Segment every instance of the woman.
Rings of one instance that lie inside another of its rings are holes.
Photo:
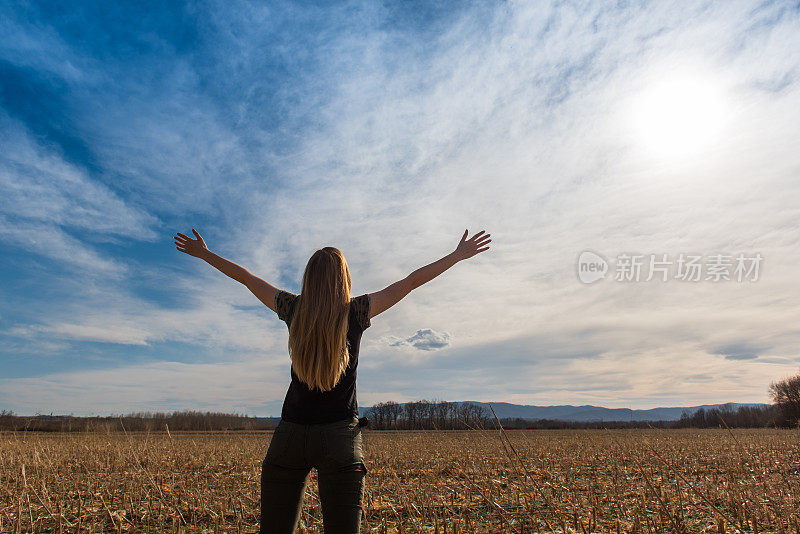
[[[467,229],[453,252],[377,292],[350,298],[351,278],[347,263],[341,252],[333,247],[325,247],[315,252],[307,263],[299,295],[280,290],[240,266],[209,251],[202,237],[192,228],[196,240],[178,232],[174,239],[178,250],[204,260],[228,276],[242,283],[288,325],[291,366],[291,383],[285,398],[280,421],[272,437],[262,466],[261,485],[261,533],[293,533],[299,520],[303,497],[311,467],[317,470],[325,534],[355,534],[359,532],[362,512],[364,477],[367,472],[364,462],[356,396],[356,370],[362,333],[370,324],[370,319],[393,306],[411,291],[436,277],[459,261],[470,258],[489,248],[490,236],[482,231],[467,239]]]

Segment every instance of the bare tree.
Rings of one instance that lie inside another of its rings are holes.
[[[800,372],[798,374],[770,384],[769,388],[769,392],[774,402],[778,407],[783,420],[783,424],[790,426],[797,426],[800,419]]]
[[[389,428],[396,428],[398,419],[402,413],[402,409],[401,405],[396,402],[392,401],[388,401],[386,404],[387,413],[387,417],[390,419]]]

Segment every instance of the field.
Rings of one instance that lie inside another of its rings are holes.
[[[389,432],[363,431],[368,472],[363,532],[433,532],[454,534],[468,532],[759,532],[800,533],[800,433],[796,430],[646,430],[496,431]],[[0,433],[0,532],[254,532],[258,529],[260,465],[270,441],[270,433],[74,434],[10,433]],[[316,495],[316,477],[312,474],[299,532],[322,532],[320,507]]]

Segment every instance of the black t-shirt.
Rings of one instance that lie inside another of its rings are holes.
[[[324,392],[309,389],[307,385],[299,380],[293,369],[291,369],[291,382],[284,401],[281,416],[283,420],[304,424],[328,423],[348,419],[358,414],[356,390],[356,375],[361,337],[364,330],[370,326],[370,300],[369,293],[351,298],[349,312],[347,337],[350,356],[348,367],[338,383],[331,390]],[[279,318],[285,321],[288,329],[291,322],[297,295],[284,291],[279,291],[275,298],[276,310]]]

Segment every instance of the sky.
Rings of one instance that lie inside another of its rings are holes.
[[[202,261],[177,251],[171,236],[197,229],[211,249],[284,290],[298,293],[306,261],[317,248],[334,245],[346,255],[355,295],[377,291],[453,251],[465,229],[492,233],[491,249],[453,267],[372,320],[362,339],[358,379],[358,405],[424,399],[645,408],[727,402],[767,402],[769,383],[800,371],[800,283],[797,267],[800,250],[800,6],[795,2],[325,2],[225,2],[2,3],[0,11],[0,408],[20,413],[118,414],[139,411],[203,410],[278,416],[290,380],[286,325],[244,287]],[[587,283],[591,267],[605,275]]]

